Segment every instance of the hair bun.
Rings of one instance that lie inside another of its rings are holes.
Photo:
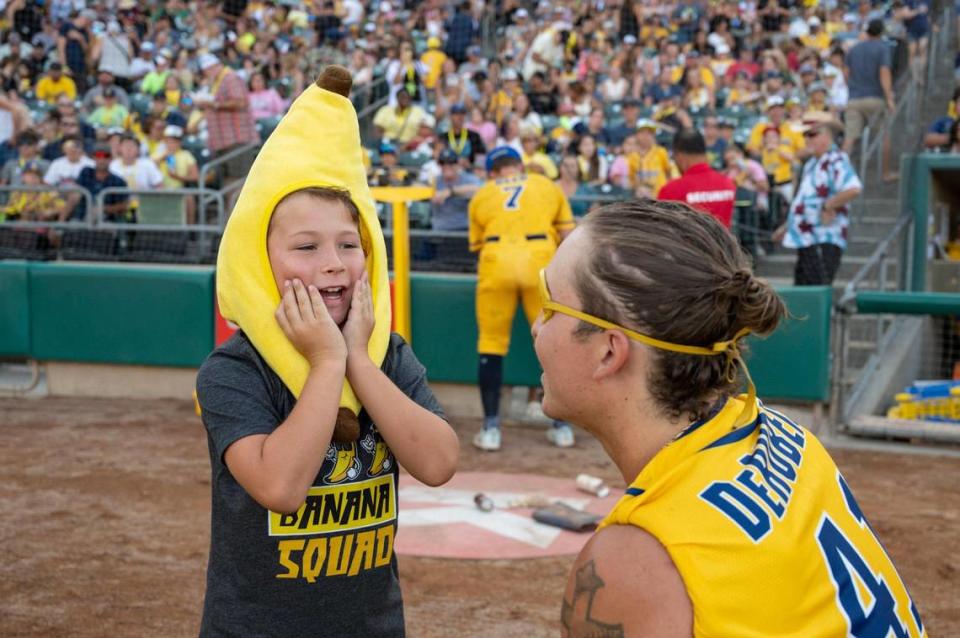
[[[757,277],[748,269],[737,270],[730,278],[726,293],[734,301],[737,320],[735,325],[736,329],[749,328],[753,333],[761,335],[767,334],[773,330],[785,315],[785,307],[782,301],[768,282]]]
[[[738,288],[743,287],[750,283],[753,278],[753,274],[748,270],[737,270],[732,276],[730,280],[731,285]]]

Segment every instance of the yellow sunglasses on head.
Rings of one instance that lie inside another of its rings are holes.
[[[539,275],[539,286],[543,317],[544,322],[548,321],[554,313],[565,314],[601,328],[621,331],[631,339],[651,346],[660,349],[687,354],[711,356],[725,353],[736,347],[737,340],[749,333],[749,329],[741,330],[734,338],[727,341],[718,342],[709,347],[690,346],[666,342],[640,333],[608,321],[572,308],[553,300],[550,295],[545,276],[545,269],[541,269]]]
[[[738,341],[751,331],[747,328],[740,330],[732,339],[715,343],[708,347],[693,346],[671,343],[651,337],[557,302],[551,298],[545,275],[545,268],[539,271],[539,289],[541,301],[543,322],[547,322],[556,313],[564,314],[601,328],[619,331],[631,339],[659,349],[686,354],[708,356],[726,355],[729,367],[728,372],[732,381],[735,371],[734,366],[738,365],[743,369],[748,385],[748,398],[743,410],[734,427],[744,425],[749,415],[756,396],[756,390],[739,350]]]

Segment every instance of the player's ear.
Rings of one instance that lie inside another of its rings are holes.
[[[625,367],[630,355],[631,345],[629,338],[618,330],[604,330],[599,341],[599,358],[594,368],[592,377],[596,381],[604,380],[616,374]]]

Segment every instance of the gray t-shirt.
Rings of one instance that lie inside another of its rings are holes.
[[[847,53],[846,64],[849,70],[848,86],[849,92],[849,99],[868,98],[884,98],[885,96],[879,77],[880,67],[891,68],[891,48],[880,39],[867,39],[857,44]]]
[[[440,204],[433,204],[431,214],[431,225],[434,230],[451,231],[467,230],[469,225],[468,220],[468,212],[470,197],[465,197],[458,195],[452,195]],[[480,186],[484,181],[468,172],[460,172],[454,184],[449,184],[441,177],[437,179],[436,190],[442,190],[447,189],[453,186],[474,185]]]
[[[201,637],[385,637],[404,637],[403,607],[393,544],[397,528],[397,462],[365,411],[360,414],[360,438],[356,443],[332,444],[303,506],[294,514],[276,514],[262,507],[238,484],[224,463],[223,454],[232,443],[246,436],[272,433],[287,417],[297,401],[241,331],[209,355],[197,377],[197,395],[208,437],[212,476],[211,542],[205,601],[200,632]],[[411,400],[442,417],[442,410],[428,387],[425,370],[403,339],[394,333],[381,369]]]

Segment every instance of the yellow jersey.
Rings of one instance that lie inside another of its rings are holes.
[[[669,554],[685,584],[693,608],[695,636],[735,636],[739,638],[786,636],[926,637],[918,611],[896,569],[870,527],[833,460],[813,434],[758,401],[753,409],[754,421],[738,429],[732,429],[746,396],[729,399],[716,416],[692,425],[648,463],[601,525],[619,524],[639,526],[657,538]]]
[[[490,180],[476,192],[469,204],[469,242],[471,251],[479,251],[487,242],[506,243],[533,238],[550,240],[555,247],[559,242],[559,232],[573,229],[575,224],[569,203],[560,187],[543,175],[535,174],[521,174],[515,176]]]
[[[631,189],[642,185],[649,189],[652,196],[656,196],[660,189],[665,183],[679,174],[674,168],[668,152],[664,147],[654,144],[647,152],[642,155],[638,152],[633,152],[626,155]]]
[[[781,142],[790,146],[791,151],[795,154],[805,148],[805,143],[802,134],[786,121],[783,121],[779,126]],[[762,143],[764,130],[771,125],[769,121],[765,120],[757,123],[751,131],[746,147],[749,152],[758,153],[762,150]]]
[[[713,73],[709,67],[699,67],[700,74],[703,84],[707,87],[714,88],[716,81]],[[672,81],[674,84],[678,84],[683,76],[684,71],[684,67],[678,66],[673,69],[672,74]]]
[[[774,185],[780,185],[792,181],[793,176],[792,165],[792,160],[786,159],[792,156],[790,145],[781,143],[777,148],[772,150],[764,146],[761,151],[761,162],[767,174],[773,176]]]
[[[442,72],[442,67],[447,58],[446,54],[442,51],[438,49],[430,49],[421,55],[420,61],[427,67],[427,74],[423,81],[425,88],[432,90],[435,88]]]
[[[525,152],[520,153],[525,167],[529,170],[533,167],[538,170],[549,179],[554,180],[560,175],[556,165],[549,155],[539,150],[528,156]]]
[[[72,100],[75,100],[77,96],[77,90],[74,80],[66,75],[61,75],[60,80],[55,80],[50,76],[43,76],[37,83],[35,94],[38,100],[54,104],[61,95],[65,95]]]
[[[823,53],[829,51],[831,39],[831,35],[825,30],[821,30],[818,34],[814,35],[801,36],[801,42],[806,46],[815,50],[820,53]],[[807,6],[811,6],[809,3]],[[816,6],[814,3],[812,6]]]

